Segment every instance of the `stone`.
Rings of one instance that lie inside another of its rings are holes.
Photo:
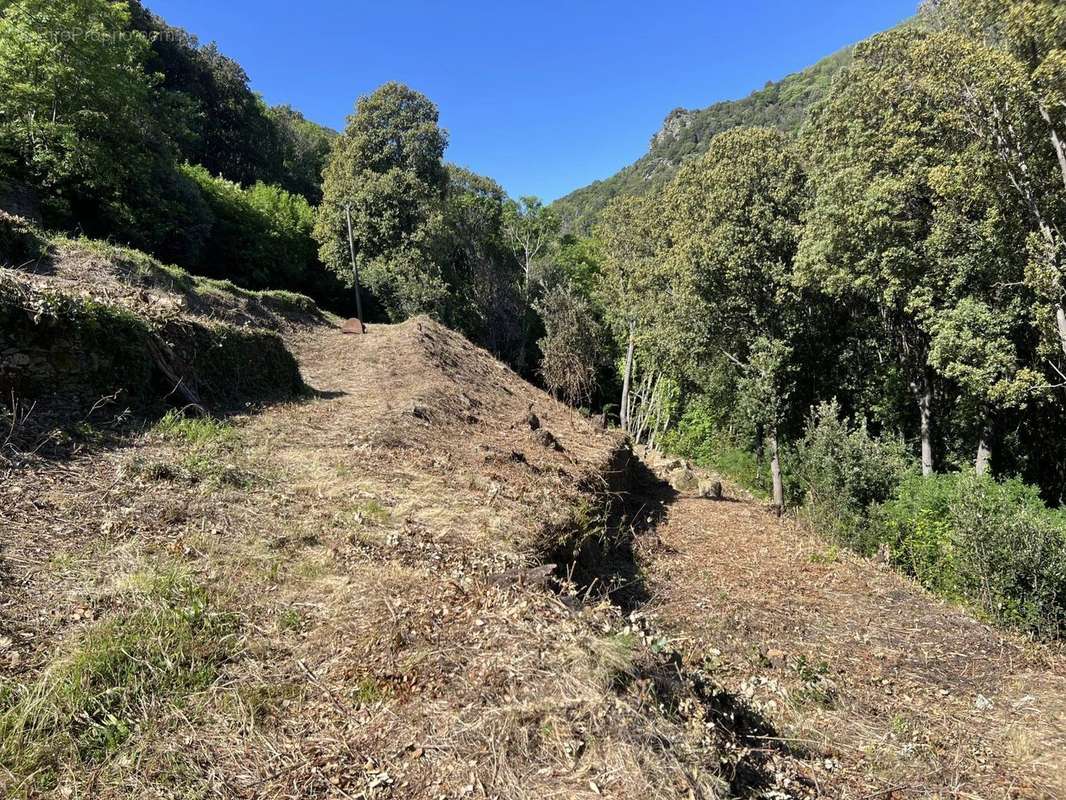
[[[558,451],[563,449],[551,432],[542,428],[533,432],[532,436],[537,443],[546,448]]]
[[[695,473],[686,468],[681,468],[671,473],[669,477],[670,484],[677,492],[694,492],[700,489],[699,479]]]
[[[349,335],[360,335],[366,333],[366,326],[357,318],[351,318],[346,320],[341,329],[342,334]]]
[[[723,488],[720,481],[701,481],[699,487],[699,493],[703,498],[719,500],[723,498]]]

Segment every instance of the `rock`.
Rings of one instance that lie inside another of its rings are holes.
[[[346,320],[341,329],[342,334],[349,335],[360,335],[366,333],[366,326],[357,318],[351,318]]]
[[[405,409],[404,413],[410,416],[425,422],[430,422],[432,416],[430,411],[427,407],[417,403],[412,403]]]
[[[534,412],[533,409],[533,404],[531,403],[527,414],[523,421],[532,431],[537,431],[540,427],[540,420]]]
[[[696,474],[687,468],[684,467],[671,473],[669,479],[671,485],[677,492],[692,492],[699,491],[700,487],[699,480]]]
[[[533,440],[545,448],[560,451],[563,449],[551,432],[545,429],[537,429],[533,434]]]
[[[701,481],[699,485],[699,492],[701,497],[718,500],[722,499],[723,495],[723,488],[721,482],[717,481]]]

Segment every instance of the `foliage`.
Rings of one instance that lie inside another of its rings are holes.
[[[968,472],[904,481],[895,497],[878,510],[878,537],[888,545],[894,562],[931,589],[947,596],[967,600],[1000,622],[1020,627],[1042,636],[1059,636],[1066,621],[1066,518],[1061,511],[1049,511],[1034,489],[1014,479],[1001,483]]]
[[[872,436],[864,419],[855,424],[843,417],[836,401],[823,403],[812,410],[804,437],[798,444],[793,462],[794,479],[805,503],[803,511],[823,532],[862,552],[870,553],[876,550],[876,543],[869,541],[868,514],[872,508],[892,497],[909,469],[905,444],[899,440]]]
[[[210,275],[227,278],[249,288],[260,288],[286,286],[296,288],[309,285],[318,266],[312,234],[314,211],[303,197],[289,193],[279,187],[258,183],[247,189],[223,178],[211,176],[203,166],[184,165],[183,171],[198,187],[208,205],[212,220],[200,258],[202,271]]]
[[[506,244],[503,231],[506,203],[504,190],[492,180],[456,166],[448,165],[449,182],[440,210],[436,216],[433,243],[434,258],[441,268],[448,292],[439,312],[441,319],[473,340],[482,344],[496,356],[512,363],[518,363],[524,349],[523,333],[524,307],[521,267]]]
[[[603,335],[589,302],[571,287],[560,285],[549,290],[537,307],[547,334],[538,342],[542,355],[540,371],[548,390],[573,406],[589,401],[594,390],[598,368],[603,359],[602,343]]]
[[[142,35],[123,35],[129,19],[125,4],[103,0],[76,0],[59,4],[47,0],[13,0],[0,16],[0,172],[12,181],[33,187],[49,220],[64,220],[71,212],[85,217],[87,224],[130,230],[138,202],[137,191],[143,176],[153,171],[157,159],[166,157],[151,111],[152,81],[144,69],[149,44]]]
[[[675,425],[668,431],[661,444],[664,449],[721,474],[761,497],[768,495],[770,487],[764,464],[751,446],[749,438],[729,429],[722,407],[705,395],[698,395],[688,401]]]
[[[361,98],[341,138],[335,144],[324,174],[323,199],[314,229],[323,263],[350,285],[354,280],[349,246],[346,209],[350,212],[354,244],[354,258],[362,280],[375,294],[390,318],[396,320],[438,308],[448,289],[432,254],[432,221],[447,188],[447,172],[441,159],[448,137],[438,126],[438,110],[426,97],[398,83],[387,83],[371,94]]]

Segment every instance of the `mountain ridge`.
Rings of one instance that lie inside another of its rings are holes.
[[[807,110],[825,95],[837,74],[851,62],[855,45],[850,45],[802,70],[775,81],[741,99],[720,101],[701,109],[676,108],[667,114],[660,129],[650,137],[648,153],[611,176],[575,190],[551,203],[567,230],[574,233],[587,233],[604,207],[616,196],[642,195],[665,184],[685,161],[705,152],[708,143],[718,133],[738,127],[758,126],[775,127],[790,133],[796,131],[805,119]]]

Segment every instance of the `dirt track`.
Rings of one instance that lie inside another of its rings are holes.
[[[669,503],[647,562],[657,618],[675,634],[682,649],[693,658],[711,657],[725,685],[754,701],[798,752],[813,750],[827,757],[809,761],[825,796],[857,798],[951,797],[968,798],[1066,798],[1066,659],[978,622],[966,612],[939,601],[889,569],[834,548],[789,520],[778,520],[761,503],[738,497],[719,502],[681,495]]]

